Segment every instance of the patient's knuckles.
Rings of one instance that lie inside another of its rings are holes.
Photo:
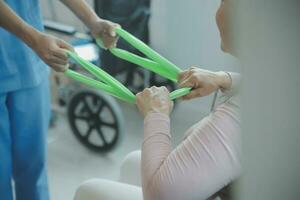
[[[151,93],[151,89],[149,88],[145,88],[143,92],[143,93],[148,94],[146,93]]]
[[[158,87],[154,86],[153,85],[150,89],[151,92],[155,92],[158,91]]]
[[[151,94],[152,93],[150,89],[148,88],[144,89],[144,91],[142,93],[143,96],[145,97],[149,97]]]
[[[164,85],[162,88],[162,92],[163,91],[167,93],[169,93],[169,91]]]
[[[136,94],[136,98],[138,102],[140,102],[143,96],[143,94],[144,93],[140,92]]]
[[[161,92],[162,91],[162,87],[159,87],[153,86],[153,90],[157,92]]]

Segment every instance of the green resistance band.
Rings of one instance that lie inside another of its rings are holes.
[[[153,50],[148,46],[144,43],[126,31],[120,28],[116,28],[116,33],[126,41],[141,52],[146,55],[149,59],[141,57],[127,51],[121,49],[115,48],[109,49],[112,54],[118,57],[127,61],[143,67],[168,79],[174,82],[177,82],[177,77],[181,70],[181,69]],[[113,77],[98,67],[80,57],[76,54],[70,51],[66,51],[69,57],[82,66],[86,70],[95,76],[99,81],[89,77],[83,75],[69,69],[65,71],[65,75],[71,78],[84,84],[95,88],[100,89],[110,94],[115,97],[127,102],[131,103],[135,103],[136,99],[135,95],[127,88],[117,80]],[[191,88],[181,88],[170,93],[170,99],[173,100],[177,98],[181,97],[187,94],[191,91]],[[97,39],[97,44],[102,47],[103,47],[101,39]]]

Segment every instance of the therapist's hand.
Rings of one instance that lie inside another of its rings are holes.
[[[231,87],[231,79],[227,73],[223,72],[214,72],[194,67],[192,67],[188,70],[186,70],[179,74],[178,78],[179,86],[182,87],[188,87],[192,88],[192,91],[187,95],[181,98],[184,100],[187,100],[199,97],[203,97],[208,95],[214,92],[220,88],[221,89],[227,89]]]
[[[116,47],[116,44],[118,40],[117,34],[116,34],[115,30],[118,26],[119,27],[121,26],[117,24],[107,20],[105,20],[98,18],[97,20],[93,21],[89,27],[94,38],[95,37],[96,39],[99,38],[102,40],[103,46],[105,48],[111,48]]]
[[[74,51],[73,47],[64,41],[56,37],[43,33],[39,33],[34,36],[34,41],[31,45],[31,47],[45,63],[56,71],[59,72],[64,72],[69,66],[68,61],[68,57],[65,51],[66,50]]]
[[[137,106],[142,115],[145,117],[150,113],[152,112],[161,113],[168,115],[170,114],[173,108],[173,103],[170,99],[169,96],[169,92],[167,88],[165,87],[156,87],[154,86],[150,88],[146,88],[144,91],[137,94],[136,97]]]

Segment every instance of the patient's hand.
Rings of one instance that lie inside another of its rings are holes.
[[[155,112],[162,113],[168,115],[170,114],[173,108],[173,103],[170,99],[169,96],[169,92],[167,88],[165,87],[156,87],[154,86],[150,88],[146,88],[143,92],[141,92],[136,95],[137,103],[139,110],[145,118],[150,112]]]
[[[188,100],[193,98],[206,96],[212,93],[220,88],[221,89],[225,89],[230,88],[231,84],[231,79],[229,75],[227,73],[223,72],[214,72],[194,67],[192,67],[188,70],[186,70],[179,74],[178,79],[178,81],[180,85],[180,87],[188,87],[192,88],[192,91],[187,95],[181,98],[184,100]]]

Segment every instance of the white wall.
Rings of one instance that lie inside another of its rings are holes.
[[[153,47],[177,64],[184,68],[194,65],[201,66],[205,68],[216,70],[230,70],[237,71],[238,69],[236,60],[228,54],[224,54],[220,49],[220,39],[215,20],[215,14],[220,2],[219,0],[162,0],[152,0],[151,40]]]

